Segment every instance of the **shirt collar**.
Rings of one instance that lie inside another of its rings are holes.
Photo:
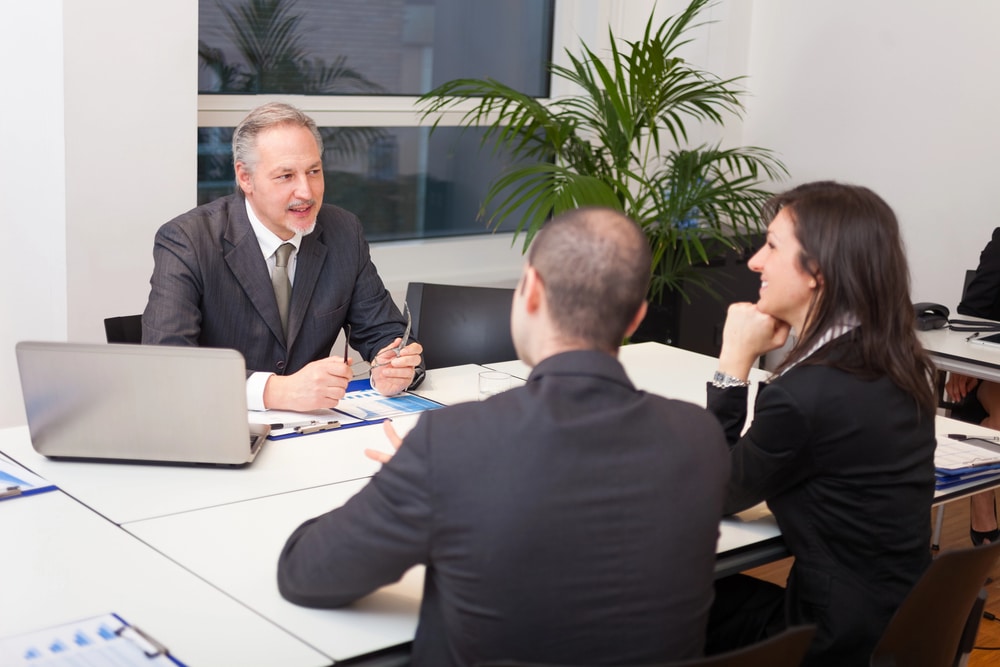
[[[271,257],[280,245],[287,242],[293,244],[296,254],[300,247],[302,240],[302,236],[301,232],[296,232],[294,236],[287,241],[283,240],[264,226],[264,225],[256,215],[248,199],[244,199],[247,213],[250,223],[265,259]]]
[[[781,374],[782,376],[791,369],[812,355],[822,347],[833,340],[851,331],[859,326],[860,322],[856,316],[852,314],[847,314],[837,321],[820,336],[809,350],[797,361],[784,369]]]

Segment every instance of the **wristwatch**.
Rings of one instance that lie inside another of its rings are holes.
[[[749,382],[724,373],[720,371],[716,371],[713,376],[712,385],[718,388],[745,387],[749,387]]]

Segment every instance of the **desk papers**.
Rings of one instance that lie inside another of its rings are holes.
[[[936,489],[942,489],[961,484],[1000,476],[1000,448],[985,441],[978,441],[972,438],[958,440],[945,436],[938,436],[935,457]]]

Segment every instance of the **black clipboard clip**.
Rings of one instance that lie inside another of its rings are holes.
[[[308,426],[303,426],[295,427],[294,432],[297,434],[302,435],[331,430],[341,427],[340,421],[329,421]]]
[[[114,631],[117,636],[130,642],[142,651],[146,657],[151,659],[169,654],[168,648],[135,626],[126,624]]]

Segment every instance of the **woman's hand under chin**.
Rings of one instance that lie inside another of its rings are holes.
[[[746,380],[753,365],[759,356],[784,345],[790,332],[789,324],[760,311],[754,303],[732,303],[728,309],[727,316],[724,328],[719,370],[731,376]]]

